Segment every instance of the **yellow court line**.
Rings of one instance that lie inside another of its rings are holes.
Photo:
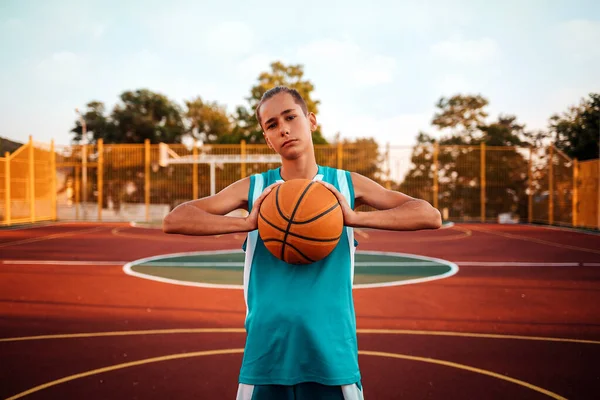
[[[479,228],[479,229],[471,228],[476,231],[477,231],[491,234],[508,238],[520,240],[553,246],[555,247],[592,253],[596,254],[600,254],[600,250],[598,250],[563,244],[554,242],[550,242],[545,240],[533,238],[512,234],[497,232]]]
[[[142,239],[145,240],[170,241],[185,242],[193,242],[197,243],[199,237],[195,236],[175,235],[176,236],[166,235],[158,237],[142,234],[134,234],[124,233],[120,231],[123,229],[127,229],[131,227],[118,227],[112,229],[111,232],[114,236]],[[203,236],[206,237],[211,237],[209,236]]]
[[[84,338],[105,337],[124,336],[147,335],[177,334],[194,333],[245,333],[245,329],[241,328],[196,328],[194,329],[175,329],[153,330],[124,331],[104,332],[76,333],[78,334],[65,334],[45,335],[21,337],[7,338],[0,338],[0,342],[11,342],[36,340],[59,339]]]
[[[404,335],[417,335],[436,336],[459,337],[477,338],[498,339],[523,340],[537,341],[556,342],[587,344],[596,344],[600,345],[600,341],[580,339],[560,338],[535,336],[513,335],[492,334],[463,332],[443,331],[429,331],[407,330],[374,329],[373,329],[358,329],[356,333],[365,334],[381,334]]]
[[[409,237],[405,238],[401,238],[403,243],[410,242],[428,242],[447,241],[464,239],[468,237],[472,236],[472,231],[466,228],[461,228],[454,226],[446,229],[454,229],[463,232],[458,234],[438,237],[434,234],[430,236],[418,238]],[[355,230],[358,235],[367,235],[362,237],[368,238],[370,237],[367,233],[363,231],[359,231]]]
[[[359,351],[359,354],[392,358],[403,359],[413,361],[418,361],[450,367],[464,370],[488,376],[516,384],[543,394],[557,400],[565,400],[567,399],[555,393],[524,381],[490,371],[466,365],[443,360],[430,358],[413,356],[395,353],[380,352],[372,351]]]
[[[15,395],[5,400],[15,400],[45,389],[54,386],[81,378],[130,367],[153,363],[194,357],[229,354],[239,354],[244,352],[244,349],[224,349],[220,350],[215,350],[185,353],[175,354],[139,360],[131,362],[113,365],[84,372],[72,375],[56,380],[42,384]],[[383,357],[401,359],[412,361],[418,361],[455,368],[488,376],[516,384],[543,394],[555,399],[562,400],[566,400],[565,398],[557,394],[524,381],[523,381],[490,371],[466,365],[438,359],[413,356],[403,354],[371,351],[358,351],[359,355]]]
[[[124,229],[128,229],[132,227],[118,227],[112,229],[111,232],[114,236],[133,238],[148,240],[167,241],[192,241],[197,242],[198,238],[197,236],[186,236],[182,235],[170,236],[165,235],[158,237],[144,234],[126,233],[121,231]],[[404,242],[432,242],[443,241],[460,240],[472,236],[472,231],[466,228],[462,228],[454,226],[446,229],[454,229],[463,233],[449,236],[438,237],[434,236],[422,238],[405,238],[401,240]],[[359,236],[365,239],[371,238],[369,234],[363,230],[359,229],[355,229],[355,233]],[[234,239],[238,240],[245,239],[245,234],[242,238],[238,234],[234,234]],[[204,237],[212,237],[218,240],[222,235],[212,235]],[[142,229],[146,228],[138,227]]]
[[[140,365],[171,360],[201,356],[243,353],[244,349],[224,349],[222,350],[218,350],[204,351],[188,353],[176,354],[146,359],[120,364],[118,364],[81,373],[72,375],[56,380],[34,387],[26,391],[17,394],[5,400],[11,400],[18,399],[50,387],[81,378],[116,370]]]
[[[82,338],[107,337],[120,336],[149,335],[184,334],[189,333],[193,334],[202,333],[246,333],[245,329],[241,328],[192,328],[188,329],[141,330],[133,331],[95,332],[86,333],[45,335],[21,337],[0,338],[0,342],[12,342],[38,340]],[[600,341],[579,339],[545,337],[475,333],[444,331],[397,330],[389,329],[357,329],[357,334],[376,334],[409,335],[444,336],[453,337],[485,338],[494,339],[521,340],[574,343],[585,344],[600,344]]]
[[[105,229],[105,227],[95,227],[89,229],[72,232],[67,232],[58,234],[54,234],[45,236],[37,237],[26,239],[10,242],[0,244],[0,248],[5,247],[18,245],[22,244],[33,243],[48,240],[65,237],[81,234],[88,233]]]

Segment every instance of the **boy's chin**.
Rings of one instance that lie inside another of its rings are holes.
[[[296,147],[292,148],[286,148],[280,149],[280,156],[289,160],[293,160],[299,158],[303,153],[302,149],[299,147]]]

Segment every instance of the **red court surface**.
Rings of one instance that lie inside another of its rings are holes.
[[[404,232],[358,231],[359,250],[400,252],[444,259],[458,264],[459,272],[448,278],[417,284],[354,290],[361,365],[366,399],[600,399],[600,235],[561,229],[519,225],[461,224],[436,231]],[[66,223],[0,231],[0,399],[234,399],[245,336],[243,329],[245,308],[242,290],[191,287],[161,283],[124,274],[123,264],[140,258],[180,252],[240,248],[245,236],[189,237],[163,234],[160,230],[120,224],[94,224]]]

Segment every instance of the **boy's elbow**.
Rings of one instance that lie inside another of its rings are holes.
[[[168,214],[163,220],[162,229],[164,233],[169,234],[176,233],[175,227],[173,219],[172,214]]]
[[[423,208],[426,215],[423,219],[425,221],[426,229],[439,229],[442,225],[442,220],[441,213],[435,208],[428,203],[424,201]]]
[[[437,208],[431,207],[432,208],[431,215],[432,213],[431,220],[431,229],[439,229],[442,225],[442,219],[441,214]]]

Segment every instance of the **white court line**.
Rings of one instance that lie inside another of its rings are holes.
[[[241,267],[245,266],[243,262],[180,262],[156,261],[137,265],[145,267]],[[355,262],[355,266],[364,267],[376,267],[415,266],[419,267],[432,266],[439,266],[439,263],[431,262]]]
[[[507,266],[559,267],[570,267],[579,266],[600,267],[600,263],[590,262],[564,262],[560,263],[528,262],[498,262],[476,261],[456,261],[455,264],[466,266],[492,266],[496,267]],[[0,260],[0,263],[12,265],[78,265],[82,266],[95,265],[124,265],[130,261],[97,261],[43,260]],[[168,262],[152,261],[142,266],[172,267],[243,267],[243,262]],[[414,266],[420,267],[437,266],[441,264],[434,262],[356,262],[354,266],[365,267],[371,266],[375,267]]]
[[[72,261],[50,260],[1,260],[1,264],[24,265],[79,265],[83,266],[96,265],[124,265],[129,261]]]
[[[185,281],[181,281],[147,274],[134,271],[133,267],[139,265],[161,260],[166,257],[188,256],[192,256],[196,255],[201,256],[219,254],[243,253],[243,251],[239,250],[233,252],[225,250],[219,251],[208,251],[184,252],[158,256],[149,257],[133,261],[123,266],[123,271],[128,275],[144,279],[165,283],[187,286],[191,286],[211,288],[234,289],[243,289],[243,285],[224,285]],[[458,266],[454,263],[444,260],[418,255],[402,253],[374,251],[364,251],[359,254],[372,255],[378,255],[402,257],[409,257],[421,260],[423,262],[440,264],[449,266],[449,271],[443,274],[421,278],[370,284],[357,284],[353,285],[353,289],[373,288],[404,285],[427,282],[452,276],[458,272]]]
[[[563,267],[586,266],[600,266],[600,263],[574,262],[491,262],[469,261],[455,261],[455,263],[461,266],[494,266],[498,267],[507,266],[522,266],[545,267]]]

